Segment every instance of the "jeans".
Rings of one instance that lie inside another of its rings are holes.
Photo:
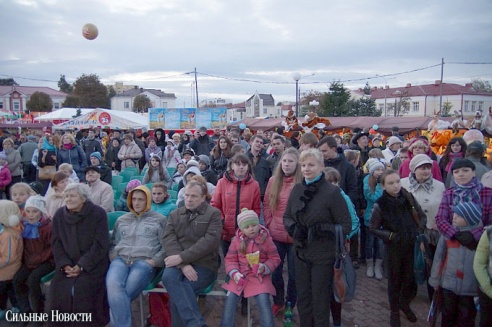
[[[198,281],[189,281],[183,274],[179,268],[175,267],[168,267],[163,271],[162,281],[170,296],[172,326],[201,327],[206,326],[205,321],[199,310],[196,296],[216,280],[217,276],[216,272],[204,267],[193,265],[193,267],[197,273],[198,277]]]
[[[293,308],[296,304],[297,300],[297,295],[295,279],[294,253],[293,244],[274,241],[279,255],[281,260],[280,264],[272,274],[272,282],[276,290],[276,296],[273,296],[274,304],[283,305],[285,300],[286,302],[290,302]],[[284,287],[283,268],[284,262],[287,256],[288,269],[288,273],[287,296],[284,300],[285,294]]]
[[[373,234],[369,231],[369,227],[366,227],[366,239],[365,248],[366,258],[367,260],[376,259],[382,259],[383,242],[382,239],[378,238]]]
[[[34,269],[30,269],[23,264],[13,277],[13,284],[19,309],[21,312],[26,313],[30,312],[41,313],[44,311],[44,304],[40,281],[42,277],[54,270],[56,268],[49,262],[44,262]]]
[[[260,327],[274,327],[273,318],[271,309],[270,298],[270,294],[266,293],[262,293],[255,296],[254,297],[258,307],[260,314]],[[220,327],[235,327],[235,316],[236,306],[239,301],[241,297],[229,291],[227,297],[225,301],[223,314],[221,322]]]
[[[127,326],[132,327],[131,305],[131,301],[134,300],[151,281],[156,269],[144,260],[135,260],[132,265],[127,265],[125,260],[120,257],[116,257],[111,263],[106,278],[106,282],[109,306],[110,306],[110,326],[121,327]]]

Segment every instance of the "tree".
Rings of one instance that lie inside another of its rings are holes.
[[[0,85],[3,86],[18,86],[19,84],[15,82],[16,81],[12,78],[8,78],[6,79],[0,79]]]
[[[26,106],[29,111],[44,112],[49,112],[51,111],[53,107],[53,103],[51,97],[47,94],[42,92],[38,92],[38,91],[33,93],[28,101],[27,100]]]
[[[70,94],[73,92],[73,86],[66,81],[65,76],[66,75],[60,75],[60,79],[58,82],[58,86],[60,91],[65,93]]]
[[[487,92],[492,93],[492,87],[489,81],[484,81],[480,78],[478,78],[472,80],[472,88],[476,90],[476,91]]]
[[[113,87],[114,86],[109,86],[108,89],[108,95],[109,101],[110,101],[112,97],[116,96],[117,94]]]
[[[378,117],[382,115],[382,111],[377,109],[376,103],[374,99],[372,99],[368,96],[364,96],[361,98],[356,100],[354,99],[350,99],[347,104],[349,111],[349,116],[369,116]]]
[[[79,107],[79,105],[80,101],[78,96],[72,95],[68,95],[62,105],[63,107],[70,108],[74,108]]]
[[[363,93],[366,95],[371,95],[371,87],[369,83],[367,81],[363,89]]]
[[[441,116],[443,117],[447,117],[451,116],[450,113],[453,106],[450,101],[445,101],[447,102],[442,103]]]
[[[92,74],[88,75],[83,74],[82,76],[77,79],[73,85],[73,95],[78,96],[79,98],[79,106],[87,108],[96,108],[98,107],[109,108],[110,106],[108,98],[108,91],[105,85],[100,82],[99,78],[96,74]]]
[[[135,97],[133,103],[133,111],[138,112],[148,112],[148,107],[149,109],[152,105],[150,99],[144,94],[140,94]]]
[[[396,97],[395,98],[394,103],[390,103],[387,107],[387,109],[388,113],[393,112],[393,116],[396,117],[400,117],[402,116],[409,111],[410,107],[410,97],[408,97],[408,91],[406,90],[405,89],[402,93],[399,89],[392,94]],[[391,113],[387,115],[391,116]]]
[[[335,117],[348,116],[349,114],[348,106],[347,105],[350,98],[350,92],[344,87],[343,83],[337,82],[333,82],[330,86],[329,91],[331,92],[326,93],[320,103],[320,112],[322,116],[329,117]]]
[[[305,92],[301,95],[299,103],[300,108],[299,113],[299,117],[303,117],[310,111],[312,111],[316,112],[319,116],[323,116],[320,110],[320,106],[313,106],[309,103],[311,103],[314,101],[321,103],[323,99],[324,95],[324,93],[317,91],[312,90]]]

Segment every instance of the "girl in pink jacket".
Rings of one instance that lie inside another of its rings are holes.
[[[270,301],[270,295],[276,294],[270,275],[280,263],[280,257],[269,233],[263,226],[259,225],[259,218],[254,210],[243,209],[237,218],[239,229],[232,241],[225,259],[225,266],[226,272],[231,279],[226,283],[222,285],[224,289],[228,290],[221,323],[220,327],[234,326],[235,322],[234,318],[237,304],[242,294],[244,298],[254,297],[260,312],[260,327],[274,327]]]

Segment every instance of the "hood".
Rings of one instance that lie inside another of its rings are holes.
[[[235,184],[236,184],[239,182],[235,176],[234,177],[234,172],[231,170],[224,172],[224,177],[229,181]],[[246,178],[241,181],[242,182],[245,184],[251,183],[253,180],[252,176],[248,173],[246,174],[248,174]]]
[[[138,217],[139,217],[149,210],[151,210],[152,200],[151,193],[149,189],[144,185],[140,185],[129,192],[127,198],[127,205],[130,211]],[[145,210],[140,215],[135,212],[132,207],[131,202],[132,194],[137,190],[143,191],[146,195],[147,199],[147,204]]]
[[[183,175],[183,185],[186,186],[186,175],[188,175],[190,173],[195,173],[193,174],[201,176],[201,173],[198,167],[194,166],[190,166],[185,172]]]
[[[345,157],[339,154],[338,154],[336,158],[330,159],[324,159],[325,164],[328,163],[332,164],[333,165],[337,165],[341,162],[345,160]]]

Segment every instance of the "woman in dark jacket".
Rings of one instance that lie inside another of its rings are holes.
[[[118,152],[120,151],[121,145],[121,140],[117,138],[113,138],[110,146],[109,146],[105,156],[105,161],[108,166],[112,170],[121,171],[121,161],[118,157]]]
[[[51,183],[51,178],[47,179],[41,179],[39,176],[39,170],[44,167],[48,166],[52,166],[56,168],[57,164],[57,150],[54,144],[53,136],[49,135],[43,138],[43,143],[39,152],[38,157],[38,170],[37,181],[43,185],[43,192],[41,195],[45,195],[48,188],[50,181]]]
[[[295,267],[296,286],[298,297],[297,304],[301,326],[312,326],[317,327],[326,326],[330,319],[330,300],[332,292],[333,278],[333,267],[335,259],[335,224],[341,225],[345,236],[351,232],[351,218],[348,208],[339,188],[326,181],[322,171],[324,167],[323,158],[320,151],[316,149],[309,149],[302,152],[300,158],[301,169],[304,179],[302,183],[295,185],[291,192],[283,218],[284,225],[289,235],[294,239]]]
[[[401,187],[399,174],[394,170],[385,170],[381,177],[381,185],[384,190],[382,195],[375,203],[372,211],[370,223],[370,232],[382,239],[386,244],[385,249],[388,262],[388,294],[391,312],[390,319],[390,327],[400,327],[400,309],[404,313],[408,320],[413,323],[418,320],[409,305],[418,292],[414,274],[414,248],[416,236],[423,233],[426,223],[426,216],[412,194]]]
[[[64,192],[66,205],[58,210],[53,218],[52,241],[52,247],[55,263],[55,275],[51,283],[51,310],[57,310],[61,313],[92,313],[92,319],[91,323],[85,323],[86,326],[102,326],[109,323],[109,311],[106,294],[105,277],[109,264],[109,232],[106,211],[90,201],[90,191],[87,185],[74,183],[67,186]],[[68,326],[65,322],[64,326]]]
[[[186,133],[182,134],[181,142],[178,147],[178,150],[181,155],[182,157],[184,152],[187,149],[189,149],[189,144],[191,140],[190,139],[190,135],[185,132]]]
[[[225,136],[221,136],[218,140],[217,145],[213,148],[212,153],[210,166],[217,175],[220,179],[227,170],[229,160],[232,156],[231,153],[231,149],[233,145],[231,141]]]
[[[63,163],[67,163],[72,165],[73,169],[77,175],[80,181],[85,180],[85,175],[84,170],[87,166],[87,159],[85,154],[81,146],[77,145],[76,141],[72,135],[67,133],[63,135],[61,143],[62,143],[57,155],[57,162],[58,166]]]
[[[160,128],[157,128],[154,133],[154,137],[157,139],[156,144],[161,150],[163,152],[167,144],[166,140],[166,136],[164,130]]]

